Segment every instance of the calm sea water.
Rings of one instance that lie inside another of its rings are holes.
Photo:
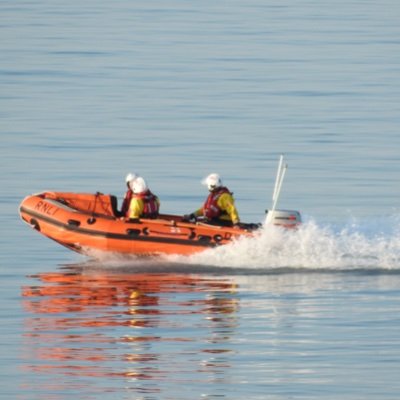
[[[400,4],[396,1],[207,1],[98,2],[11,1],[0,2],[0,135],[0,203],[3,227],[0,238],[1,308],[1,397],[24,399],[279,399],[397,399],[399,394],[400,342],[400,173],[399,162],[400,134]],[[25,195],[44,190],[103,192],[123,196],[125,174],[131,170],[141,173],[160,197],[164,212],[188,213],[198,206],[206,195],[199,181],[210,172],[219,172],[234,194],[243,221],[261,222],[271,201],[277,159],[283,152],[289,165],[279,206],[301,211],[305,223],[298,232],[266,231],[258,238],[188,258],[177,257],[155,260],[104,258],[96,261],[76,255],[29,230],[18,218],[18,205]]]

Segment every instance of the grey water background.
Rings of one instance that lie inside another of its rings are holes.
[[[4,1],[0,2],[0,124],[2,144],[0,148],[1,264],[1,397],[25,399],[113,398],[126,399],[191,399],[195,398],[260,399],[397,399],[399,394],[400,338],[399,144],[400,108],[400,6],[397,1],[192,1],[106,2]],[[301,210],[306,226],[292,236],[276,231],[252,242],[186,260],[87,260],[30,231],[18,218],[18,205],[26,195],[44,190],[103,192],[123,196],[125,174],[131,170],[141,173],[161,198],[163,212],[186,213],[197,207],[206,194],[199,181],[210,172],[219,172],[235,195],[242,221],[262,221],[264,210],[270,206],[277,161],[282,152],[289,164],[280,202],[281,207]]]

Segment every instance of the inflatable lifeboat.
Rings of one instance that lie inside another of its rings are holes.
[[[230,243],[237,237],[254,235],[255,231],[260,228],[261,224],[241,224],[239,228],[215,225],[203,221],[189,222],[184,222],[181,216],[165,214],[160,214],[157,219],[149,219],[129,220],[121,219],[117,206],[117,200],[115,196],[98,193],[94,194],[53,192],[44,192],[26,197],[20,205],[20,213],[22,220],[43,235],[74,251],[86,254],[92,254],[94,250],[117,253],[141,255],[174,254],[187,255]],[[300,214],[296,211],[281,211],[275,210],[274,223],[289,228],[295,228],[300,222]]]
[[[115,196],[98,193],[93,194],[62,192],[44,192],[24,198],[20,206],[20,214],[22,219],[34,229],[49,238],[72,250],[92,256],[95,251],[140,255],[177,254],[187,255],[228,244],[242,236],[253,236],[262,225],[250,223],[241,223],[239,227],[231,227],[212,224],[206,221],[185,222],[182,216],[165,214],[161,214],[155,219],[149,219],[127,220],[121,217],[117,207],[117,200]],[[281,154],[272,199],[273,203],[271,209],[267,213],[265,225],[278,225],[289,229],[296,228],[301,222],[301,217],[299,211],[277,210],[276,208],[287,165],[283,163],[283,157]]]

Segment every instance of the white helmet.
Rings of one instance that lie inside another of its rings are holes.
[[[202,180],[202,184],[206,186],[210,192],[217,188],[222,186],[222,181],[218,173],[212,173]]]
[[[142,177],[138,176],[137,178],[130,182],[130,186],[133,193],[136,194],[140,194],[145,192],[149,189],[148,188],[146,181]]]
[[[125,179],[126,183],[128,183],[136,179],[138,176],[137,174],[133,172],[134,173],[129,173],[127,174]]]

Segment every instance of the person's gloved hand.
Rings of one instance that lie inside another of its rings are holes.
[[[196,217],[194,213],[190,213],[192,214],[185,215],[183,216],[182,221],[185,222],[196,222]]]

